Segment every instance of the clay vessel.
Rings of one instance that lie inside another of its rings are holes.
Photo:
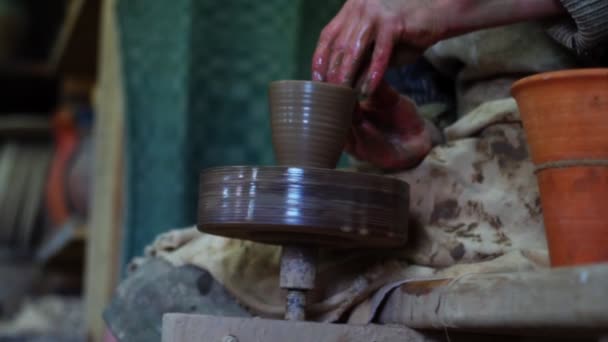
[[[525,78],[515,83],[511,92],[518,103],[532,158],[536,166],[545,226],[552,266],[576,265],[608,261],[608,182],[608,69],[582,69],[545,73]]]
[[[351,125],[351,119],[356,103],[356,94],[351,88],[312,81],[293,81],[289,80],[272,82],[269,87],[269,104],[271,116],[272,135],[275,157],[279,165],[306,167],[335,168],[338,162],[344,147],[347,132]]]

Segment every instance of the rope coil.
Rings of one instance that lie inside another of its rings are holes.
[[[537,173],[543,170],[550,169],[559,168],[582,167],[608,167],[608,159],[572,159],[568,160],[564,160],[542,163],[535,166],[534,172]]]

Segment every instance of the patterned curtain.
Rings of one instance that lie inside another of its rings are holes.
[[[281,79],[309,79],[310,60],[319,32],[340,8],[343,0],[271,0],[259,1],[237,0],[214,1],[208,0],[119,0],[118,5],[123,65],[126,85],[126,139],[127,143],[126,208],[124,255],[125,262],[143,252],[143,248],[158,234],[171,228],[186,226],[196,222],[198,175],[202,168],[219,165],[261,165],[273,163],[267,105],[267,86],[270,81]]]

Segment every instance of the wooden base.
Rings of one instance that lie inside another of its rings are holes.
[[[526,337],[521,335],[509,334],[501,335],[477,334],[444,330],[431,332],[414,330],[403,326],[387,325],[359,325],[333,324],[309,322],[293,322],[252,318],[239,318],[170,313],[163,316],[162,342],[191,342],[195,341],[208,342],[358,342],[483,342],[491,341],[496,342],[554,342],[556,337]],[[567,342],[605,342],[600,337],[578,337],[569,338],[560,337],[558,341]]]
[[[379,322],[388,325],[342,325],[307,322],[293,322],[246,318],[230,318],[180,314],[166,314],[163,321],[163,342],[204,341],[221,341],[226,335],[237,338],[231,342],[265,341],[270,342],[278,341],[437,341],[552,341],[558,338],[562,341],[597,341],[602,336],[608,336],[608,301],[606,297],[608,286],[608,263],[582,267],[562,268],[529,272],[522,272],[467,275],[459,278],[418,281],[395,284],[395,288],[378,314]],[[423,333],[412,329],[423,329]]]
[[[403,327],[372,325],[348,325],[328,324],[309,322],[294,322],[249,318],[237,318],[181,314],[166,314],[163,318],[162,342],[187,342],[198,341],[221,342],[255,342],[262,341],[266,342],[293,341],[328,342],[389,342],[394,341],[413,342],[432,341],[416,331]]]
[[[390,324],[397,324],[420,329],[448,329],[452,331],[485,331],[495,333],[561,337],[568,336],[595,336],[608,335],[608,263],[587,266],[560,268],[523,272],[478,274],[471,274],[452,279],[407,282],[397,286],[387,299],[378,317],[381,323]]]

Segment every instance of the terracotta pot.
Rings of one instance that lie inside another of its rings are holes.
[[[576,265],[608,261],[608,169],[608,69],[582,69],[545,73],[522,79],[514,84],[512,92],[518,104],[530,148],[532,159],[536,166],[545,226],[552,266]]]
[[[269,104],[270,108],[274,151],[278,164],[288,166],[335,168],[338,162],[344,147],[347,132],[351,125],[352,114],[356,104],[356,93],[351,88],[312,81],[277,81],[270,84],[269,89]]]

